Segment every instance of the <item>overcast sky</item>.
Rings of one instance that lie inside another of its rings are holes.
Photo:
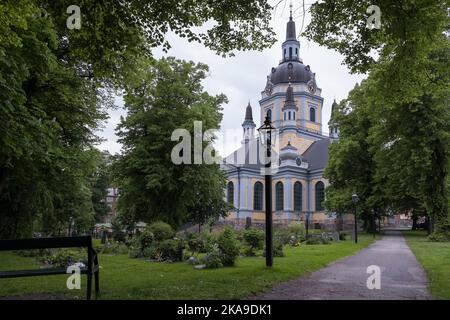
[[[261,52],[238,52],[235,57],[227,58],[221,58],[205,47],[196,43],[191,43],[172,34],[168,34],[168,39],[173,48],[168,53],[164,53],[159,48],[154,51],[155,57],[172,56],[182,59],[205,63],[210,66],[210,74],[204,82],[204,89],[211,95],[223,93],[228,97],[229,103],[224,106],[221,132],[224,133],[233,129],[241,133],[241,125],[244,119],[245,109],[249,100],[253,108],[253,117],[257,126],[259,126],[260,111],[258,102],[261,98],[261,93],[264,89],[267,77],[273,67],[277,66],[281,58],[281,45],[285,38],[286,26],[289,16],[289,4],[284,9],[281,5],[272,15],[272,26],[277,34],[278,41],[271,47]],[[344,99],[352,88],[365,77],[361,75],[351,75],[347,67],[342,65],[343,57],[335,51],[327,49],[307,40],[303,37],[299,37],[300,45],[300,55],[305,65],[310,65],[312,70],[316,75],[317,86],[322,89],[322,95],[324,99],[323,118],[323,131],[327,133],[331,107],[334,97],[338,101]],[[120,97],[115,100],[119,108],[110,112],[110,118],[103,130],[98,134],[107,140],[98,147],[102,150],[107,150],[113,154],[120,152],[121,147],[117,140],[114,130],[120,120],[121,115],[126,116],[126,112],[122,109],[123,103]],[[240,146],[240,136],[231,142],[228,138],[224,146],[219,140],[219,150],[222,155],[227,155]],[[303,12],[294,1],[294,18],[299,35],[301,27]],[[310,16],[307,11],[305,18],[305,26],[310,22]]]

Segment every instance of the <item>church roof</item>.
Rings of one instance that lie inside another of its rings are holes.
[[[309,170],[325,169],[328,162],[329,156],[329,151],[330,139],[323,139],[314,142],[303,154],[302,157],[308,161],[309,165]]]
[[[252,108],[249,101],[247,108],[246,106],[246,109],[245,120],[249,120],[253,121],[252,110]]]
[[[302,62],[293,60],[291,61],[286,61],[282,63],[277,67],[272,69],[270,77],[270,82],[274,85],[281,83],[307,83],[313,78],[313,74],[309,66],[305,66]]]

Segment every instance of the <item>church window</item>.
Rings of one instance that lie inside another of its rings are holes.
[[[292,58],[292,47],[289,47],[289,58]]]
[[[254,186],[254,210],[261,211],[263,210],[263,184],[260,182],[256,182]]]
[[[310,120],[311,122],[315,122],[316,120],[316,112],[315,108],[311,107],[310,110]]]
[[[231,180],[228,184],[227,189],[227,202],[230,204],[234,205],[234,185],[232,181]]]
[[[297,181],[294,185],[294,211],[302,211],[302,185],[301,183]]]
[[[298,57],[298,48],[297,49],[296,47],[295,52]]]
[[[291,112],[289,112],[288,115],[288,120],[291,120]]]
[[[286,120],[286,111],[284,114],[284,120]]]
[[[270,108],[269,111],[268,109],[266,114],[268,118],[269,117],[270,120],[272,120],[272,112]]]
[[[297,113],[293,112],[293,120],[297,119],[296,118],[296,114]]]
[[[324,210],[323,203],[325,199],[325,195],[324,184],[322,181],[320,181],[316,183],[315,188],[315,207],[316,211],[320,211]]]
[[[282,211],[284,208],[284,191],[283,184],[282,182],[278,182],[275,187],[276,197],[275,196],[276,207],[276,211]]]

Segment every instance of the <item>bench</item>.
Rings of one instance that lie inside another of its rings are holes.
[[[75,237],[66,237],[44,238],[23,239],[11,240],[0,240],[0,251],[24,250],[54,248],[63,248],[86,247],[87,249],[88,260],[87,267],[79,269],[81,274],[87,274],[87,300],[91,300],[92,280],[93,275],[95,279],[95,298],[99,297],[99,267],[97,254],[93,248],[91,236],[79,236]],[[52,275],[67,274],[67,270],[62,268],[47,268],[45,269],[6,271],[0,271],[0,278],[11,278],[37,276],[45,276]]]

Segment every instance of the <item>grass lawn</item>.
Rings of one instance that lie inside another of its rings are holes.
[[[426,231],[404,231],[403,233],[409,246],[425,270],[429,279],[430,283],[429,287],[432,294],[436,299],[450,299],[450,243],[439,243],[427,241],[426,235]]]
[[[205,270],[194,270],[192,266],[185,263],[164,263],[148,262],[138,259],[131,259],[124,255],[100,255],[99,260],[101,267],[100,278],[101,298],[106,299],[241,299],[255,293],[270,289],[276,283],[298,277],[321,268],[334,261],[353,254],[372,243],[372,235],[361,235],[359,243],[355,244],[351,240],[343,241],[329,245],[304,245],[297,247],[285,247],[285,257],[274,259],[274,267],[270,269],[265,268],[265,259],[261,257],[245,258],[239,258],[235,267]],[[6,279],[0,279],[0,296],[13,296],[37,293],[45,293],[55,295],[66,295],[70,298],[85,299],[86,276],[82,276],[82,290],[67,290],[66,285],[67,275],[52,276]],[[22,257],[10,252],[0,252],[0,270],[15,270],[39,267],[35,259]]]

